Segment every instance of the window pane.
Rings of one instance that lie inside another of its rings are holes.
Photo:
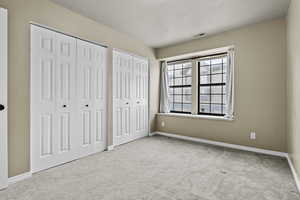
[[[182,70],[175,70],[175,76],[176,78],[181,77],[182,77]]]
[[[174,69],[174,65],[168,65],[168,70],[173,70]]]
[[[174,111],[182,111],[182,104],[174,103]]]
[[[215,59],[217,58],[211,60],[211,62],[212,65],[218,64],[222,64],[222,58],[219,58]]]
[[[183,104],[183,111],[186,112],[191,112],[192,108],[192,105],[190,104]]]
[[[200,76],[200,84],[206,84],[210,83],[210,76]]]
[[[209,94],[210,92],[210,86],[201,86],[200,89],[200,94]]]
[[[210,106],[207,104],[200,104],[200,112],[205,113],[210,113]]]
[[[222,95],[211,95],[211,103],[215,103],[222,104]]]
[[[210,67],[208,66],[204,67],[200,67],[200,75],[206,75],[210,74]]]
[[[201,60],[200,62],[200,66],[203,66],[210,65],[210,60]]]
[[[174,79],[173,78],[169,78],[169,86],[175,85],[174,84]]]
[[[174,80],[174,85],[182,85],[183,84],[182,79],[183,78],[177,78],[175,79]]]
[[[223,105],[222,108],[223,106],[223,113],[222,114],[226,113],[227,111],[227,105]]]
[[[201,105],[203,103],[210,103],[210,95],[200,95],[200,101]]]
[[[207,57],[203,60],[199,60],[199,73],[198,77],[199,81],[199,112],[208,114],[223,115],[224,113],[224,104],[226,104],[226,84],[226,79],[227,63],[228,61],[226,53],[225,55]]]
[[[188,76],[192,76],[192,68],[185,68],[187,69],[183,69],[183,75],[184,77]]]
[[[212,86],[211,89],[211,93],[214,94],[221,94],[222,92],[222,86]]]
[[[227,75],[228,74],[224,74],[223,77],[223,82],[226,83]]]
[[[192,95],[183,95],[183,103],[192,103]]]
[[[211,68],[211,73],[213,74],[218,73],[222,73],[222,64],[217,64],[219,65],[212,65]]]
[[[226,94],[226,86],[227,85],[223,86],[223,93]]]
[[[191,95],[192,94],[191,87],[186,87],[184,88],[183,89],[183,94],[190,94]]]
[[[223,63],[223,72],[226,73],[227,71],[227,64],[225,63]]]
[[[222,114],[222,106],[220,105],[211,105],[211,113],[218,114]]]
[[[171,110],[171,111],[176,112],[191,112],[191,101],[192,95],[191,87],[185,87],[192,84],[192,64],[191,62],[187,62],[185,63],[169,65],[168,67],[169,85],[169,99]],[[189,95],[184,95],[187,94]],[[183,109],[184,106],[184,111]]]
[[[169,80],[171,78],[173,78],[174,72],[175,71],[168,71]]]
[[[176,64],[174,69],[176,70],[177,69],[182,69],[182,64]]]
[[[183,66],[183,68],[192,68],[192,63],[190,62],[186,63],[184,63]]]
[[[192,77],[187,77],[183,79],[183,85],[192,85]]]
[[[223,104],[226,104],[227,102],[227,95],[224,94],[223,97]]]
[[[174,102],[177,103],[181,103],[182,101],[182,95],[174,95]]]
[[[170,103],[170,109],[171,111],[174,110],[174,104],[172,103]]]
[[[183,88],[174,88],[174,94],[182,94]]]
[[[212,75],[211,78],[211,82],[214,83],[222,83],[222,74],[218,74],[216,75]]]

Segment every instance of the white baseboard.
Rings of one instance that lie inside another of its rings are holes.
[[[114,149],[114,145],[111,145],[107,147],[107,151],[112,151]]]
[[[16,176],[10,177],[8,180],[8,184],[10,185],[29,178],[33,175],[32,174],[31,172],[27,172]]]
[[[295,180],[298,191],[300,192],[300,182],[299,177],[297,173],[293,164],[292,160],[291,160],[289,155],[287,155],[286,159],[287,157],[287,159],[292,172],[294,179]]]
[[[169,133],[161,132],[153,132],[152,135],[160,135],[184,140],[197,142],[207,144],[224,147],[241,150],[264,154],[269,155],[283,157],[287,157],[287,153],[283,152],[268,150],[252,147],[245,146],[241,145],[232,144],[221,142],[214,141],[210,140],[197,138],[185,136],[178,135]]]

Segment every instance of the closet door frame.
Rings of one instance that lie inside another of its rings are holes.
[[[7,22],[8,16],[8,10],[0,7],[0,104],[4,105],[4,110],[0,111],[0,168],[0,190],[6,188],[8,184],[8,139],[7,128],[8,122],[7,115],[8,109],[7,92],[8,76],[7,77],[8,64],[8,20]]]
[[[115,63],[114,56],[114,52],[120,53],[122,54],[123,53],[132,56],[132,60],[135,60],[133,59],[138,58],[144,60],[146,64],[147,62],[148,79],[147,96],[148,94],[147,101],[147,107],[148,111],[147,116],[147,136],[151,136],[150,129],[150,85],[150,62],[148,58],[144,57],[134,54],[128,52],[117,48],[113,48],[112,53],[113,60],[112,63],[113,63],[112,70],[112,80],[113,78],[112,85],[112,97],[113,101],[112,112],[113,117],[111,118],[113,119],[112,126],[113,130],[112,131],[112,136],[113,140],[112,143],[111,149],[115,146],[121,145],[117,143],[116,142],[116,134],[114,125],[115,115],[116,106],[114,102],[114,96],[115,84],[116,84],[114,80],[115,80],[115,70],[114,61]],[[137,138],[133,137],[129,142],[133,141],[139,138],[140,137]],[[134,129],[133,131],[134,126],[132,126],[131,130],[133,133]]]

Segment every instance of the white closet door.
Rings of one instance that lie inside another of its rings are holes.
[[[103,47],[67,36],[47,29],[32,25],[31,42],[31,139],[32,171],[35,172],[68,162],[75,159],[98,152],[103,151],[106,147],[107,118],[106,115],[106,99],[107,95],[106,88],[106,65],[107,50]]]
[[[148,135],[148,65],[144,58],[136,58],[132,55],[114,50],[113,55],[113,121],[114,145],[119,145],[136,139]]]
[[[134,82],[133,86],[134,94],[134,102],[133,106],[134,114],[134,119],[133,123],[134,129],[134,137],[137,138],[145,136],[149,135],[148,134],[148,64],[147,60],[146,60],[142,58],[134,57]]]
[[[113,53],[113,102],[114,106],[113,107],[113,123],[114,141],[114,145],[119,145],[131,141],[133,134],[133,128],[132,124],[133,118],[133,111],[132,106],[134,102],[132,100],[133,93],[132,88],[134,75],[133,77],[133,61],[132,56],[119,52],[115,51]]]
[[[106,148],[106,99],[106,58],[107,56],[105,48],[83,41],[77,39],[77,62],[78,70],[77,74],[78,86],[78,101],[79,113],[78,111],[79,138],[80,154],[87,155],[97,152],[102,151]]]
[[[56,117],[55,114],[55,82],[54,78],[55,74],[56,56],[57,46],[55,37],[55,33],[32,25],[31,43],[32,41],[31,63],[32,61],[31,70],[31,115],[32,113],[31,122],[31,128],[33,133],[31,142],[32,152],[32,170],[34,171],[38,169],[44,169],[51,165],[55,160],[54,147],[57,146],[57,137],[55,133],[57,133],[57,126],[55,126]]]
[[[58,121],[56,121],[57,125],[58,133],[57,141],[58,147],[57,154],[60,154],[62,160],[68,160],[76,157],[75,151],[77,138],[76,131],[76,98],[75,86],[76,80],[75,81],[76,73],[76,39],[62,34],[56,34],[57,50],[55,75],[56,93],[55,91],[56,99],[56,116]]]
[[[106,69],[107,63],[107,49],[96,45],[94,45],[95,58],[94,62],[95,76],[95,98],[94,102],[95,116],[95,135],[94,139],[95,145],[95,151],[97,152],[105,150],[107,146],[107,100],[106,102],[107,96],[107,67]]]
[[[31,26],[31,41],[32,45],[31,58],[31,130],[32,172],[49,168],[74,159],[74,153],[71,148],[75,148],[74,143],[76,137],[72,131],[77,129],[71,126],[74,124],[74,113],[70,110],[75,107],[74,77],[75,73],[76,39],[42,28],[35,26]]]
[[[7,151],[7,10],[2,8],[0,8],[0,190],[6,187],[7,187],[8,175]]]

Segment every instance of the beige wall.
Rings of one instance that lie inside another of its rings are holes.
[[[286,151],[286,99],[285,95],[286,87],[286,23],[284,18],[274,20],[252,25],[205,38],[191,41],[184,43],[156,50],[156,54],[158,59],[204,50],[217,48],[231,45],[235,45],[236,52],[235,73],[235,104],[236,120],[232,121],[221,121],[202,119],[196,119],[177,117],[161,116],[157,117],[157,130],[172,133],[208,139],[230,143],[250,146],[279,151]],[[257,133],[257,140],[254,141],[249,139],[249,134],[251,129]],[[163,120],[165,123],[165,127],[160,126]]]
[[[289,12],[287,19],[287,53],[287,61],[288,65],[287,74],[287,123],[288,132],[287,137],[288,150],[294,163],[296,169],[299,174],[300,172],[300,104],[299,106],[300,100],[300,44],[300,0],[292,0],[290,5]]]
[[[156,75],[159,69],[158,64],[154,57],[154,53],[152,49],[147,47],[141,42],[133,39],[123,34],[117,32],[108,27],[86,18],[46,0],[0,0],[0,7],[8,8],[9,14],[9,64],[8,68],[9,78],[9,88],[8,93],[9,105],[9,124],[8,128],[9,146],[9,176],[13,176],[30,170],[30,107],[29,78],[30,70],[29,57],[30,53],[29,38],[29,22],[32,21],[58,29],[64,32],[90,40],[105,44],[109,46],[109,56],[111,61],[112,53],[112,48],[117,48],[148,57],[151,63],[150,69],[152,86],[150,92],[151,129],[155,130],[155,124],[154,117],[158,107],[158,80]],[[112,140],[111,133],[111,124],[110,122],[109,137],[109,144]],[[109,76],[111,76],[112,63],[110,61],[109,66]],[[111,98],[111,80],[109,83],[109,93]],[[111,120],[111,111],[109,118]],[[112,102],[110,97],[109,102]],[[111,110],[111,103],[109,109]]]

